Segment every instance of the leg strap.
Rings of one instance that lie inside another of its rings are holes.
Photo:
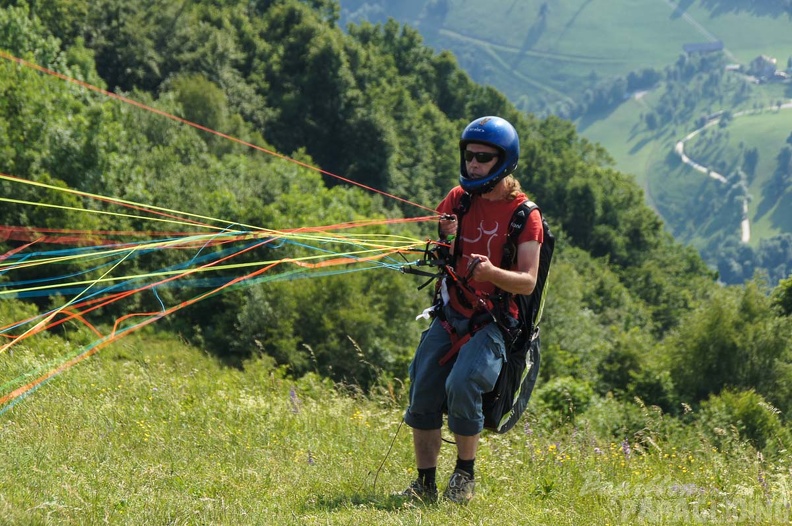
[[[443,366],[457,354],[462,346],[468,342],[477,331],[494,320],[491,314],[487,312],[483,312],[473,316],[468,323],[468,330],[464,335],[460,336],[452,325],[446,320],[441,318],[440,323],[450,335],[452,345],[448,352],[438,361],[439,365]]]

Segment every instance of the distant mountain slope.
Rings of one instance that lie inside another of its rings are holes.
[[[446,0],[411,0],[396,2],[380,0],[340,0],[343,23],[364,21],[381,22],[390,17],[419,29],[430,47],[452,50],[462,66],[478,82],[492,84],[523,109],[540,113],[570,99],[576,99],[599,80],[647,68],[661,68],[673,62],[686,44],[722,41],[732,61],[746,62],[763,53],[785,60],[792,55],[792,34],[789,15],[779,2],[764,2],[778,7],[753,8],[749,11],[736,7],[744,2],[730,1],[680,2],[681,7],[669,0],[563,0],[551,2],[539,0],[491,0],[487,2],[465,2]]]
[[[744,2],[736,0],[605,0],[513,1],[466,2],[449,0],[409,0],[395,3],[382,0],[340,0],[342,24],[367,20],[378,23],[390,17],[419,29],[430,47],[452,50],[461,65],[475,81],[493,85],[523,110],[541,115],[554,114],[574,121],[581,135],[604,146],[613,157],[618,170],[634,175],[646,192],[648,202],[661,214],[674,236],[699,248],[713,267],[734,268],[724,244],[745,243],[745,220],[754,223],[749,245],[739,249],[742,258],[754,260],[741,272],[727,272],[739,282],[771,260],[773,276],[792,272],[792,265],[775,265],[776,257],[768,259],[761,254],[764,242],[776,243],[778,236],[792,236],[792,208],[779,205],[792,201],[792,188],[775,185],[772,192],[766,187],[773,174],[764,172],[784,144],[776,140],[772,154],[761,131],[752,133],[750,123],[756,120],[738,119],[732,124],[739,127],[738,149],[762,148],[763,163],[753,181],[739,181],[739,175],[727,173],[728,184],[713,184],[705,175],[682,163],[674,151],[677,143],[700,126],[700,120],[708,115],[733,114],[776,106],[792,101],[792,85],[779,77],[775,82],[760,82],[757,57],[768,57],[780,73],[792,66],[792,1]],[[747,214],[732,212],[735,191],[748,203]],[[716,157],[723,148],[711,148],[708,163],[723,165]],[[709,215],[705,229],[701,220],[702,209]],[[739,170],[740,162],[731,160],[729,170]],[[726,139],[726,132],[709,140]],[[785,138],[792,128],[779,131]]]

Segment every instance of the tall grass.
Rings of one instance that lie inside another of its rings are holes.
[[[409,428],[400,425],[404,390],[388,386],[366,396],[314,376],[292,381],[265,359],[250,361],[243,370],[222,367],[215,359],[179,342],[147,335],[129,338],[73,368],[0,416],[0,524],[351,524],[510,524],[781,524],[790,520],[790,465],[785,454],[766,459],[728,430],[716,449],[707,431],[637,403],[623,404],[609,398],[596,401],[585,413],[563,421],[535,404],[516,429],[505,435],[484,435],[477,462],[477,496],[467,507],[445,502],[419,506],[391,496],[415,477]],[[12,364],[47,359],[30,347],[0,356],[3,379]],[[453,467],[454,446],[444,446],[439,467],[441,488]]]

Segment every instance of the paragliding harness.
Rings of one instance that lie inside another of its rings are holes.
[[[505,433],[513,427],[525,410],[538,376],[540,357],[539,323],[543,309],[548,275],[554,248],[555,239],[546,220],[542,217],[543,236],[537,280],[534,290],[530,295],[515,295],[500,291],[485,298],[479,295],[466,283],[478,261],[474,260],[468,270],[467,276],[461,277],[454,272],[454,257],[449,253],[450,246],[438,244],[431,250],[427,247],[423,264],[437,266],[441,271],[435,274],[405,268],[406,272],[441,278],[436,287],[433,306],[425,310],[421,317],[437,317],[450,334],[452,343],[451,349],[440,361],[440,365],[447,364],[476,331],[489,323],[497,323],[503,334],[506,345],[506,355],[503,367],[493,390],[483,395],[484,428],[499,433]],[[463,306],[473,307],[461,291],[462,287],[476,295],[478,304],[473,317],[469,320],[467,332],[460,336],[443,316],[444,301],[441,291],[444,280],[453,286]],[[508,237],[501,264],[501,268],[511,268],[516,263],[518,238],[525,226],[531,212],[539,207],[531,201],[525,201],[515,211],[509,224]],[[471,194],[464,193],[454,211],[460,224],[471,203]],[[508,315],[510,300],[513,296],[518,306],[518,320]],[[454,255],[460,253],[459,237],[455,239]],[[431,280],[420,287],[426,286]]]

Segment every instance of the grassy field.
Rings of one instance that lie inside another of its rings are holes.
[[[697,39],[695,32],[688,26],[669,19],[669,7],[662,2],[611,1],[606,3],[583,0],[546,3],[539,1],[517,2],[503,0],[490,3],[458,2],[444,21],[443,31],[431,45],[440,48],[459,49],[464,35],[465,52],[476,50],[472,56],[460,54],[460,63],[477,81],[494,85],[519,105],[523,98],[553,101],[560,97],[575,99],[594,81],[647,67],[659,67],[673,61],[681,50],[681,43]],[[501,64],[486,60],[485,50],[496,53],[504,59]],[[542,5],[548,6],[543,17]],[[532,80],[530,85],[525,84],[525,78]],[[618,34],[618,38],[607,37]]]
[[[780,524],[789,521],[791,476],[788,454],[767,459],[726,431],[717,448],[698,424],[684,423],[637,402],[624,407],[609,399],[597,400],[586,413],[564,423],[534,402],[533,410],[510,434],[484,436],[477,463],[478,495],[468,507],[447,503],[413,504],[391,496],[415,477],[409,428],[399,426],[405,401],[401,389],[385,386],[368,396],[312,377],[291,381],[264,360],[251,361],[243,370],[224,368],[214,359],[177,341],[149,335],[130,337],[70,369],[0,415],[0,524],[253,524],[304,525],[349,524],[583,524]],[[67,345],[52,337],[31,347],[18,347],[0,357],[2,379],[44,364]],[[639,420],[639,433],[620,434],[616,417],[626,410]],[[441,454],[442,486],[452,467],[454,447],[445,445]]]
[[[445,13],[427,0],[411,0],[403,2],[379,2],[372,0],[340,0],[343,11],[342,23],[367,18],[379,23],[389,16],[420,30],[427,44],[437,49],[450,49],[477,82],[493,85],[518,105],[527,106],[530,100],[554,102],[577,98],[598,80],[648,68],[661,69],[674,62],[683,51],[683,44],[723,40],[729,55],[736,61],[745,63],[762,54],[777,57],[781,67],[792,54],[792,34],[789,30],[789,20],[775,5],[755,6],[732,0],[705,2],[658,0],[566,0],[547,2],[543,0],[471,2],[448,0]]]
[[[777,156],[792,132],[792,109],[778,111],[768,110],[758,114],[750,114],[735,118],[725,130],[713,127],[704,131],[689,142],[690,154],[705,165],[714,164],[732,169],[738,168],[742,160],[742,153],[746,145],[757,148],[759,160],[754,176],[749,177],[748,189],[753,198],[749,205],[749,215],[753,231],[756,235],[754,245],[757,240],[779,231],[792,232],[792,215],[788,213],[792,208],[792,188],[788,188],[784,193],[778,195],[771,185],[774,174],[777,168]]]
[[[678,240],[700,247],[707,244],[709,238],[725,231],[739,239],[739,217],[732,217],[729,210],[722,209],[704,225],[696,215],[700,199],[708,201],[728,193],[730,187],[713,183],[703,174],[681,164],[674,152],[675,145],[699,126],[693,120],[652,131],[648,130],[640,115],[658,108],[665,89],[661,88],[624,103],[607,115],[583,119],[579,124],[580,132],[592,141],[605,145],[614,158],[618,169],[633,175],[646,192],[647,200],[663,217]],[[792,232],[792,202],[788,191],[779,197],[767,192],[776,167],[776,158],[792,129],[792,109],[772,109],[781,101],[787,101],[772,84],[735,108],[703,101],[693,115],[702,115],[729,109],[736,117],[725,130],[714,125],[686,142],[685,152],[698,162],[726,175],[737,169],[743,148],[758,148],[760,161],[755,176],[750,179],[748,189],[750,195],[749,216],[751,223],[751,245],[756,246],[763,240],[783,232]]]

